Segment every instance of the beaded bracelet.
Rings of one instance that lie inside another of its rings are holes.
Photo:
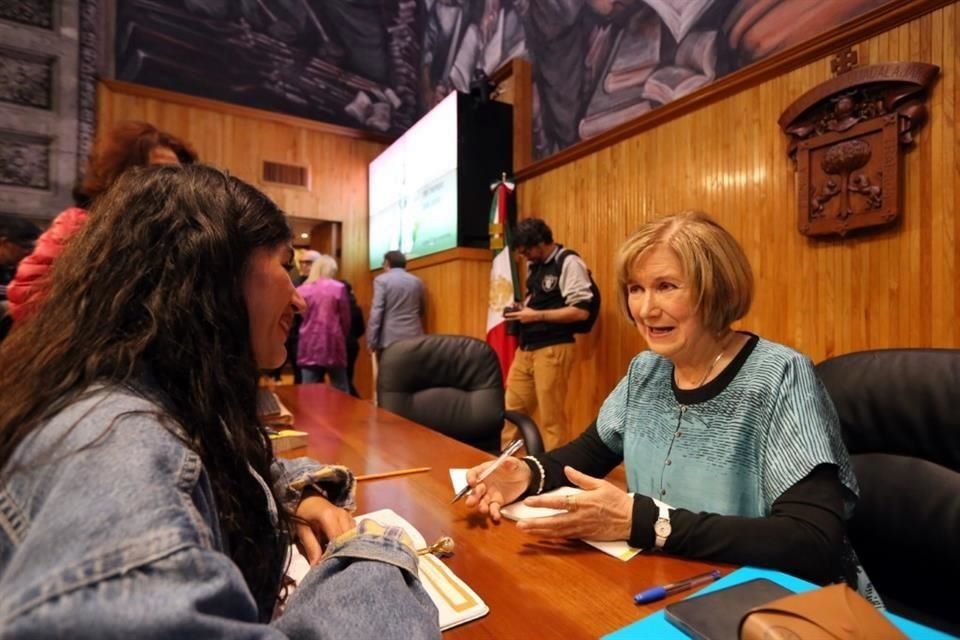
[[[543,491],[545,479],[545,472],[543,467],[539,460],[532,456],[525,456],[524,459],[532,461],[538,469],[540,474],[539,483],[538,489],[534,495],[540,495]]]

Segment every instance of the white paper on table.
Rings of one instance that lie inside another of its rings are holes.
[[[565,510],[540,507],[532,507],[525,505],[520,501],[501,508],[501,514],[507,518],[513,520],[531,519],[549,516],[567,512]],[[641,550],[628,545],[626,541],[600,541],[582,540],[586,543],[611,556],[623,561],[628,561],[638,554]],[[451,468],[449,471],[454,492],[458,492],[467,485],[466,476],[467,469],[461,469]],[[580,488],[565,486],[541,495],[575,495],[582,492]]]

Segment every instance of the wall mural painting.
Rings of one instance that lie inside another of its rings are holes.
[[[889,0],[621,0],[516,0],[512,6],[520,17],[528,56],[532,63],[535,85],[534,158],[543,158],[581,140],[587,139],[698,89],[724,75],[809,39],[882,5]]]
[[[118,0],[116,46],[117,78],[376,131],[399,134],[451,90],[468,91],[479,70],[489,74],[512,57],[525,56],[532,61],[534,80],[534,158],[541,158],[614,127],[699,88],[746,65],[803,42],[882,5],[889,0],[542,0]]]
[[[400,135],[422,114],[418,89],[418,62],[421,56],[423,10],[417,0],[117,0],[115,46],[116,78],[123,80],[372,131]]]

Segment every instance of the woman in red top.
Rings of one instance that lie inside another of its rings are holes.
[[[78,206],[70,207],[58,215],[48,230],[41,235],[33,252],[19,263],[16,273],[7,290],[10,314],[16,322],[21,322],[34,312],[46,294],[48,274],[55,259],[59,256],[68,240],[84,225],[87,217],[86,205],[103,193],[128,167],[165,164],[191,164],[197,160],[197,154],[188,144],[148,123],[131,121],[119,124],[105,137],[90,157],[87,172],[76,199]]]

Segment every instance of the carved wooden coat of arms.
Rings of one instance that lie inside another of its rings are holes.
[[[926,119],[925,102],[928,90],[939,73],[939,67],[924,63],[901,62],[853,68],[808,91],[785,110],[777,123],[791,139],[788,153],[796,161],[799,231],[807,236],[843,235],[852,230],[892,223],[900,213],[899,195],[901,150],[914,142],[914,134]]]

